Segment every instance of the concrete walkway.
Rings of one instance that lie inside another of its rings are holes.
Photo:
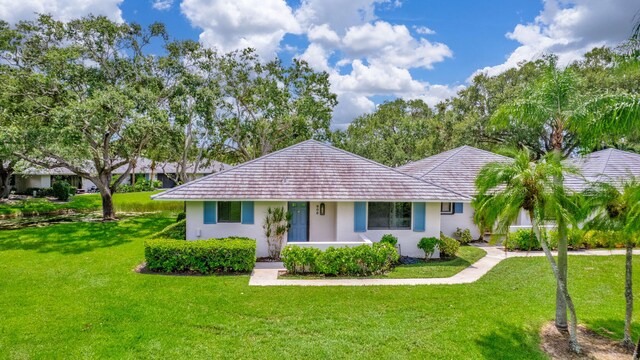
[[[480,246],[488,253],[483,258],[451,277],[441,278],[382,279],[363,278],[345,279],[278,279],[278,273],[286,270],[281,262],[257,262],[249,282],[249,286],[365,286],[440,285],[465,284],[475,282],[483,276],[504,259],[515,257],[539,257],[544,255],[542,251],[528,252],[506,252],[501,248],[490,246]],[[614,250],[592,250],[570,251],[568,255],[604,256],[625,254],[625,250],[616,249]],[[634,255],[640,255],[640,250],[634,250]]]

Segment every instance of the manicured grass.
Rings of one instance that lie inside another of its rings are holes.
[[[540,326],[554,317],[555,290],[553,279],[545,258],[514,258],[503,261],[477,282],[466,285],[361,287],[248,287],[248,276],[173,276],[137,274],[131,270],[143,260],[143,237],[158,231],[175,220],[170,218],[144,217],[132,218],[115,223],[75,223],[0,232],[0,358],[188,358],[192,359],[229,358],[354,358],[545,359],[538,345]],[[620,256],[601,257],[569,256],[570,285],[580,321],[598,332],[621,338],[624,314],[624,258]],[[634,326],[634,336],[640,335],[640,326]],[[640,276],[640,267],[635,267],[635,277]]]
[[[430,260],[426,262],[398,266],[392,271],[379,277],[386,278],[436,278],[451,277],[469,266],[486,255],[486,252],[480,248],[472,246],[461,246],[456,257],[449,260]]]
[[[37,214],[45,214],[63,210],[73,210],[77,212],[82,212],[99,211],[101,208],[101,199],[99,194],[74,195],[68,202],[53,202],[40,198],[24,200],[11,205],[4,203],[0,204],[0,215],[18,216],[23,215],[27,216]],[[166,211],[177,212],[183,210],[183,202],[175,201],[155,201],[151,200],[150,196],[161,191],[155,191],[153,192],[121,193],[114,194],[113,201],[117,212],[145,212]]]

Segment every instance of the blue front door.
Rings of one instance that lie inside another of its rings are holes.
[[[288,242],[297,242],[308,241],[308,202],[288,202],[288,210],[291,214],[291,226],[288,232]]]

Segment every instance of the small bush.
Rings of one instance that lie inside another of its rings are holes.
[[[530,229],[520,229],[515,232],[509,234],[507,238],[504,242],[504,246],[510,251],[517,250],[540,250],[541,248],[540,242],[538,240]]]
[[[142,178],[138,178],[134,184],[122,184],[117,187],[117,192],[121,193],[136,192],[145,192],[152,191],[162,186],[161,182],[156,180],[153,181]]]
[[[381,243],[387,243],[393,246],[394,247],[397,245],[398,239],[397,237],[391,234],[384,234],[381,239],[380,242]]]
[[[185,212],[181,212],[177,214],[176,221],[179,222],[186,219],[186,214]]]
[[[64,181],[55,181],[52,186],[52,195],[57,199],[61,201],[67,201],[73,192],[75,194],[75,188],[71,186],[68,182]]]
[[[289,245],[284,247],[281,253],[281,259],[289,272],[294,274],[299,273],[311,273],[316,272],[316,259],[322,252],[320,249],[308,247],[302,247],[293,245]]]
[[[460,243],[456,240],[452,238],[445,235],[441,232],[440,235],[440,239],[439,243],[440,253],[441,258],[450,258],[454,257],[457,253],[460,246]]]
[[[253,269],[256,259],[256,240],[234,238],[236,239],[217,239],[190,241],[157,239],[145,241],[145,257],[148,269],[154,271],[170,273],[179,272],[189,272],[207,274],[218,272],[248,272]]]
[[[424,237],[418,242],[417,247],[425,252],[425,258],[428,259],[432,256],[434,252],[440,241],[437,238],[433,237]]]
[[[468,244],[473,240],[470,229],[466,228],[466,229],[457,228],[454,234],[454,235],[459,242],[463,245],[467,245]]]
[[[164,239],[185,240],[186,238],[186,219],[177,222],[166,227],[159,232],[154,234],[150,238]]]
[[[341,275],[354,276],[363,276],[382,273],[391,269],[395,263],[399,260],[399,255],[396,249],[388,243],[375,243],[371,246],[367,245],[362,245],[354,247],[341,247],[337,248],[331,247],[323,251],[308,248],[302,249],[293,249],[296,245],[290,245],[285,248],[282,253],[283,262],[285,266],[290,273],[304,272],[311,272],[333,276]]]

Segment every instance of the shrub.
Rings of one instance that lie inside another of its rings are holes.
[[[53,193],[52,188],[48,187],[50,188],[26,188],[25,190],[18,193],[20,195],[34,196],[34,192],[35,193],[35,197],[40,198],[49,196],[53,196]]]
[[[541,246],[539,241],[530,229],[520,229],[515,232],[510,233],[504,243],[504,246],[509,250],[540,250]]]
[[[294,274],[297,273],[312,273],[316,271],[316,259],[322,252],[320,249],[308,247],[303,247],[292,245],[286,245],[281,252],[281,259],[289,272]]]
[[[177,272],[190,272],[206,274],[217,272],[248,272],[253,269],[256,259],[256,240],[242,238],[235,239],[215,239],[191,241],[155,239],[145,241],[145,257],[148,269],[154,271],[170,273]]]
[[[466,228],[466,229],[457,228],[454,234],[454,235],[459,242],[463,245],[469,244],[473,239],[471,233],[470,229]]]
[[[428,259],[432,256],[435,251],[435,250],[439,243],[439,239],[438,239],[434,237],[424,237],[418,242],[417,247],[425,252],[425,258]]]
[[[156,180],[152,181],[141,177],[136,179],[136,182],[133,184],[122,184],[117,187],[117,192],[121,193],[136,192],[141,192],[152,191],[162,186],[161,182]]]
[[[391,234],[384,234],[381,239],[380,242],[381,243],[387,243],[393,246],[394,247],[397,245],[398,239],[397,237]]]
[[[362,276],[382,273],[392,268],[394,264],[399,259],[399,255],[396,249],[391,245],[387,243],[375,243],[371,246],[367,245],[362,245],[354,247],[331,247],[323,251],[308,248],[300,249],[294,249],[296,245],[290,245],[285,248],[282,253],[283,262],[288,271],[292,273],[301,272],[313,272],[330,276],[343,275]]]
[[[185,212],[181,212],[177,214],[177,216],[176,221],[178,222],[186,219],[186,214]]]
[[[55,181],[52,186],[52,195],[56,198],[61,201],[67,201],[71,194],[75,192],[75,188],[71,186],[68,182],[64,181]]]
[[[186,219],[177,222],[166,227],[159,232],[151,236],[151,238],[165,239],[184,240],[186,239]]]
[[[456,240],[452,238],[445,235],[441,232],[440,237],[439,245],[441,258],[450,258],[454,257],[457,253],[460,246],[460,243]]]

